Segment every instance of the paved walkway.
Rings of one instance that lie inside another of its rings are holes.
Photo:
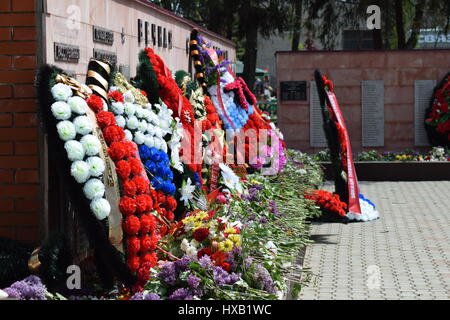
[[[304,288],[299,299],[450,299],[450,180],[441,182],[360,182],[361,192],[375,203],[381,215],[381,219],[372,222],[343,224],[337,223],[314,223],[311,232],[312,239],[316,242],[307,247],[304,268],[310,268],[315,276],[315,282]],[[332,190],[332,185],[327,182],[325,189]]]

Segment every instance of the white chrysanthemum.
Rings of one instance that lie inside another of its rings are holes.
[[[146,136],[145,141],[146,142],[144,142],[146,146],[150,148],[155,146],[155,141],[154,137],[150,136]]]
[[[136,130],[139,124],[139,122],[137,118],[138,117],[132,116],[127,119],[127,128],[129,128],[131,130]]]
[[[139,145],[140,145],[144,144],[145,140],[145,136],[141,131],[140,133],[139,131],[135,133],[134,138],[134,142]]]
[[[100,199],[95,199],[91,202],[90,207],[92,211],[95,215],[98,220],[103,220],[109,216],[111,210],[111,206],[107,200],[103,198],[98,198]]]
[[[141,118],[145,119],[145,120],[149,121],[150,110],[143,108],[142,109],[141,114]]]
[[[147,131],[150,136],[155,136],[155,128],[153,124],[148,123],[147,127]]]
[[[72,161],[83,160],[83,159],[85,155],[85,151],[82,144],[79,142],[75,140],[71,140],[66,142],[64,146],[66,150],[69,160]]]
[[[81,135],[86,135],[92,132],[93,128],[93,126],[91,120],[86,116],[79,116],[75,118],[73,122],[77,133]]]
[[[124,128],[125,128],[126,124],[126,121],[124,117],[120,115],[116,116],[115,118],[117,126]]]
[[[135,105],[131,103],[126,102],[124,106],[124,112],[129,116],[134,116],[136,111]]]
[[[87,158],[86,163],[89,165],[90,169],[89,168],[91,176],[99,177],[100,176],[104,173],[105,169],[105,164],[103,160],[99,157],[94,157]]]
[[[75,139],[76,135],[76,129],[73,123],[69,121],[65,120],[66,121],[60,121],[57,125],[57,131],[61,140],[66,141],[72,140]]]
[[[141,133],[145,133],[147,130],[148,125],[146,121],[145,120],[141,120],[138,125],[138,129]]]
[[[103,183],[98,179],[91,179],[84,185],[83,190],[87,198],[91,200],[96,199],[103,197],[103,196],[105,192],[105,187]]]
[[[67,85],[60,83],[58,83],[52,87],[51,91],[53,98],[57,101],[67,101],[73,94],[71,88]]]
[[[76,161],[72,163],[71,168],[71,174],[79,184],[85,183],[89,178],[90,176],[90,165],[83,161]]]
[[[116,115],[122,115],[124,112],[124,104],[120,102],[113,102],[110,107],[112,112]]]
[[[135,115],[140,119],[144,118],[145,113],[144,110],[141,105],[137,104],[135,104]]]
[[[191,246],[189,246],[186,251],[186,254],[190,256],[197,256],[197,249],[195,247]]]
[[[85,150],[86,155],[91,156],[95,156],[99,154],[101,147],[101,143],[99,139],[96,136],[92,135],[85,135],[80,141],[83,146]]]
[[[130,91],[126,91],[123,95],[125,102],[134,103],[135,101],[135,99],[133,93]]]
[[[161,150],[165,152],[166,154],[168,151],[168,147],[167,143],[163,140],[163,142],[161,146]]]
[[[67,102],[70,106],[71,107],[71,111],[77,114],[82,115],[86,114],[88,107],[88,106],[85,100],[82,98],[78,96],[72,96],[74,97],[70,97]]]
[[[58,120],[68,120],[71,116],[71,108],[68,103],[61,101],[59,101],[52,104],[51,109],[53,116]]]
[[[133,135],[130,130],[125,129],[124,131],[126,140],[132,141],[133,139]]]
[[[157,138],[161,138],[163,137],[163,133],[161,129],[162,128],[156,127],[155,128],[155,136],[159,137]]]
[[[190,246],[189,241],[187,239],[183,239],[180,245],[180,247],[185,253],[186,251]]]

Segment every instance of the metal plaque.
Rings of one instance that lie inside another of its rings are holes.
[[[96,42],[108,45],[113,45],[114,41],[114,32],[100,27],[93,26],[93,41]]]
[[[78,63],[80,56],[80,50],[78,46],[70,45],[59,43],[54,43],[54,60],[57,61],[65,62]]]
[[[281,81],[280,84],[281,101],[306,101],[307,99],[306,88],[306,81]]]
[[[432,97],[434,88],[436,85],[436,80],[415,80],[414,85],[415,91],[414,95],[415,99],[414,106],[415,113],[414,128],[415,146],[430,146],[429,141],[426,133],[425,126],[425,110],[429,107]]]
[[[99,60],[105,60],[111,63],[112,64],[116,64],[117,62],[117,55],[113,52],[97,49],[93,49],[93,55],[94,59]]]
[[[384,80],[366,80],[361,82],[362,92],[362,115],[361,113],[362,120],[362,147],[380,147],[384,146]]]

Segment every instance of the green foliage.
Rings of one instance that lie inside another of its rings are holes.
[[[133,79],[132,83],[134,87],[144,90],[147,94],[150,103],[155,104],[159,102],[159,96],[158,92],[159,90],[159,86],[152,64],[147,56],[146,51],[141,51],[139,54],[139,64],[137,68],[137,76]]]

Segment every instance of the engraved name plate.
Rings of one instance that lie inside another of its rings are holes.
[[[108,45],[113,45],[114,41],[114,32],[100,27],[93,26],[93,41],[95,42],[102,43]]]
[[[384,146],[384,80],[366,80],[361,83],[362,89],[362,145],[365,147],[379,147]]]
[[[117,55],[113,52],[97,49],[93,49],[93,55],[94,59],[99,60],[105,60],[111,63],[112,64],[116,64],[117,62]]]
[[[415,146],[430,146],[427,136],[424,123],[425,117],[425,110],[429,107],[433,92],[434,88],[436,85],[436,80],[415,80],[414,84],[415,90],[414,96],[415,96],[414,108],[415,116],[414,132]]]
[[[78,46],[69,45],[61,43],[54,43],[54,60],[57,61],[65,62],[78,63],[80,56],[80,50]]]
[[[327,145],[325,134],[323,127],[323,118],[318,94],[316,84],[313,80],[310,83],[310,145],[313,147],[326,147]]]

